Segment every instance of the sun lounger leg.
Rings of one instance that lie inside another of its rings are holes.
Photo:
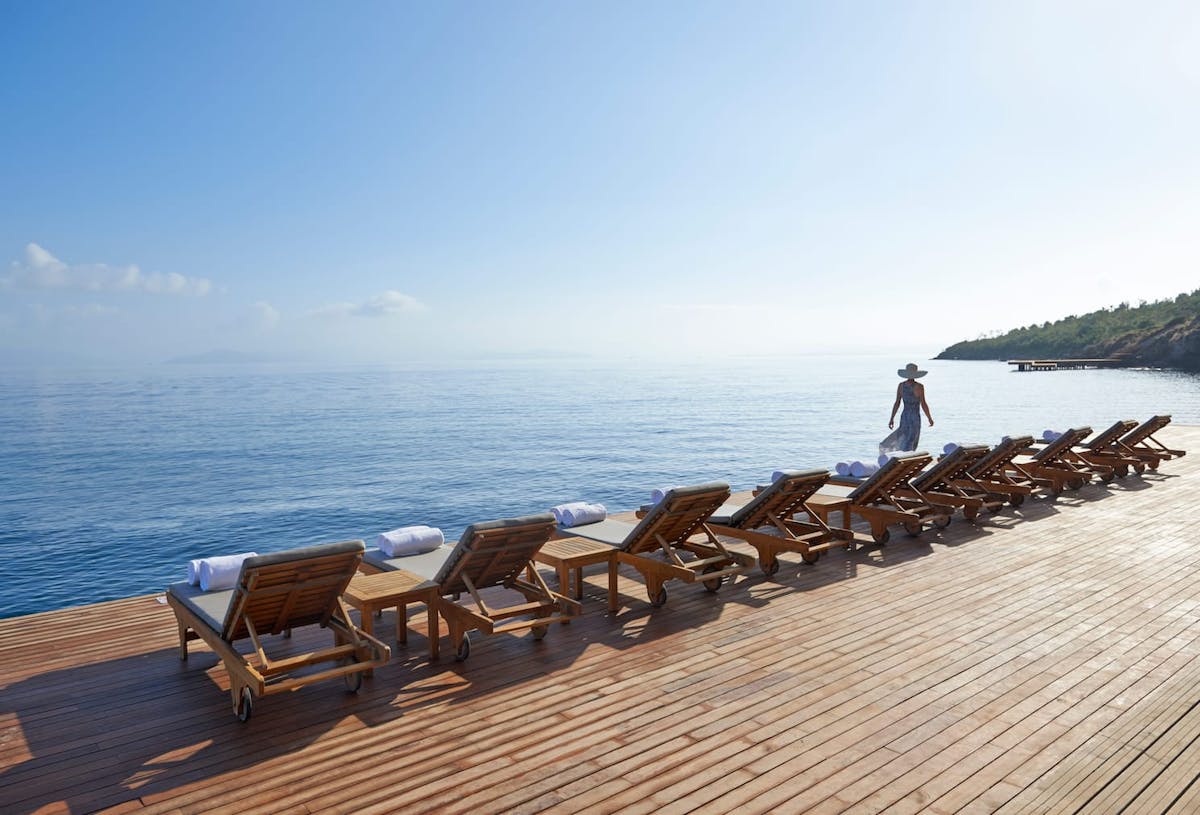
[[[874,516],[870,521],[871,533],[875,542],[881,545],[886,545],[890,538],[890,531],[888,530],[886,522]]]
[[[667,596],[667,592],[662,577],[656,574],[646,572],[644,574],[649,600],[652,607],[661,607],[666,604]]]

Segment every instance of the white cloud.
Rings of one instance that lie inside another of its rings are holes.
[[[269,331],[275,328],[278,324],[280,320],[280,312],[270,304],[263,301],[254,303],[251,309],[251,316],[252,324],[260,330]]]
[[[69,316],[90,317],[104,317],[116,315],[120,313],[119,309],[110,306],[94,303],[90,303],[76,306],[68,306],[64,309],[64,313]]]
[[[95,303],[79,304],[59,307],[48,307],[42,304],[34,304],[31,308],[36,319],[41,322],[48,322],[65,318],[76,319],[105,318],[120,314],[119,310],[110,306]]]
[[[388,290],[360,304],[342,302],[328,305],[313,311],[314,316],[331,317],[366,317],[370,318],[389,317],[426,311],[428,307],[422,302],[411,296],[395,290]]]
[[[143,272],[135,265],[121,267],[104,264],[90,264],[68,265],[36,243],[26,245],[24,260],[11,263],[9,276],[0,278],[0,288],[9,288],[78,290],[97,292],[142,292],[156,294],[203,296],[210,292],[212,285],[208,279],[187,277],[177,273]]]

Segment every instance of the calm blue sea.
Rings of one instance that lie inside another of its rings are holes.
[[[540,511],[567,500],[594,499],[616,511],[641,505],[654,487],[713,480],[748,489],[784,466],[831,466],[840,460],[873,458],[887,421],[903,359],[872,357],[748,359],[709,365],[602,364],[577,360],[322,370],[292,366],[162,366],[123,371],[3,372],[0,383],[0,617],[158,591],[181,576],[189,558],[246,550],[265,552],[326,541],[365,538],[404,524],[438,525],[453,539],[468,523]],[[1160,371],[1078,371],[1014,374],[1004,363],[933,362],[924,381],[937,426],[925,429],[921,447],[938,451],[947,442],[994,442],[1003,435],[1089,424],[1098,430],[1119,419],[1170,412],[1178,423],[1200,424],[1200,377]]]

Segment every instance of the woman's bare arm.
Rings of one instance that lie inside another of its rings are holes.
[[[934,422],[929,408],[925,399],[925,393],[924,386],[918,383],[916,387],[916,393],[920,400],[920,405],[924,412],[927,418],[929,426],[933,426]]]

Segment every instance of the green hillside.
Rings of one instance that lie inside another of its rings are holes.
[[[1191,371],[1200,371],[1200,289],[1170,299],[1131,307],[1128,303],[1082,315],[1073,315],[1057,321],[1015,329],[1003,335],[960,342],[944,350],[937,359],[1096,358],[1121,358],[1130,365],[1178,368]]]

